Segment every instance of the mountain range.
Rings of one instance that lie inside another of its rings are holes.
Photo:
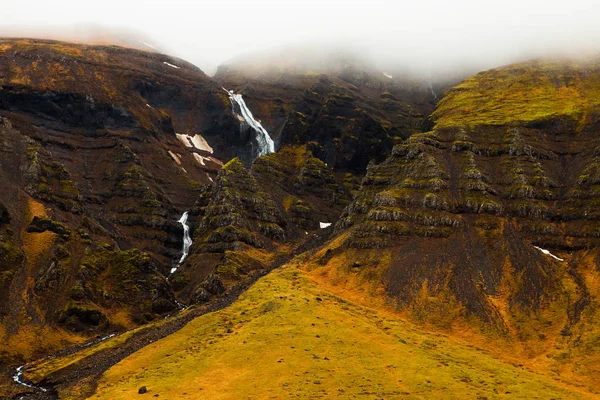
[[[421,79],[394,71],[384,71],[345,54],[332,54],[324,66],[295,51],[276,59],[250,56],[221,65],[213,78],[184,60],[140,49],[33,39],[0,39],[0,397],[40,399],[128,399],[146,395],[162,398],[480,398],[594,398],[600,395],[600,323],[599,318],[600,194],[600,63],[597,58],[581,60],[537,60],[500,67],[459,79]]]

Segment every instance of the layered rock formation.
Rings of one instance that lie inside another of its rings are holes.
[[[172,290],[165,277],[173,259],[179,255],[182,237],[178,216],[195,202],[201,184],[210,182],[222,164],[217,158],[227,146],[227,137],[239,139],[238,127],[222,89],[193,65],[167,56],[111,46],[84,46],[50,41],[0,40],[0,253],[2,297],[0,316],[1,353],[9,362],[54,351],[71,342],[106,331],[129,328],[148,321],[177,308]]]

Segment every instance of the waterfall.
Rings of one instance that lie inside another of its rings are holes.
[[[256,139],[259,148],[257,156],[259,156],[275,152],[274,143],[267,131],[262,126],[259,122],[254,119],[252,114],[246,105],[241,94],[235,94],[232,90],[228,91],[226,88],[222,88],[227,92],[232,103],[232,109],[234,103],[238,105],[242,116],[247,124],[257,133]]]
[[[437,100],[438,97],[434,91],[432,83],[431,73],[429,70],[428,77],[428,86],[430,91],[434,98],[434,100]]]
[[[184,231],[183,242],[182,255],[179,261],[176,266],[171,269],[170,273],[173,274],[179,267],[183,262],[188,255],[189,254],[189,250],[192,244],[192,240],[189,233],[189,226],[187,225],[188,215],[188,211],[186,211],[181,217],[178,221],[182,226]]]

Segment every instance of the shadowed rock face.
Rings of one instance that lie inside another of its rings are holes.
[[[317,72],[300,68],[266,68],[245,72],[243,64],[222,66],[214,77],[224,86],[241,92],[250,108],[263,119],[262,123],[274,137],[277,148],[287,145],[307,145],[314,155],[336,169],[362,174],[370,160],[384,161],[394,144],[420,130],[424,119],[433,109],[436,99],[422,83],[400,78],[392,80],[374,69],[348,64],[333,70]]]

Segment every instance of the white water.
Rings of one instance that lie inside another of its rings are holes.
[[[170,273],[173,274],[179,267],[183,262],[188,255],[189,254],[189,250],[192,244],[192,240],[189,233],[189,226],[187,225],[188,215],[188,211],[186,211],[181,217],[178,222],[183,226],[184,233],[182,255],[179,261],[176,266],[171,269]]]
[[[254,119],[252,114],[246,105],[241,94],[235,94],[232,90],[229,91],[223,88],[228,94],[233,106],[234,101],[240,109],[242,116],[248,125],[257,132],[256,139],[259,147],[258,156],[260,156],[275,152],[274,143],[267,131],[262,126],[259,122]]]
[[[13,375],[13,380],[17,383],[21,385],[25,386],[29,388],[39,390],[47,393],[48,389],[28,383],[23,380],[23,374],[25,365],[24,365],[17,368],[14,377]],[[83,347],[88,347],[92,345],[96,344],[116,336],[116,334],[112,333],[94,341],[92,341],[84,345]]]
[[[14,381],[19,384],[27,387],[33,389],[41,390],[43,392],[47,392],[47,389],[28,383],[23,380],[23,374],[24,366],[21,366],[16,369],[16,372],[13,378]]]

